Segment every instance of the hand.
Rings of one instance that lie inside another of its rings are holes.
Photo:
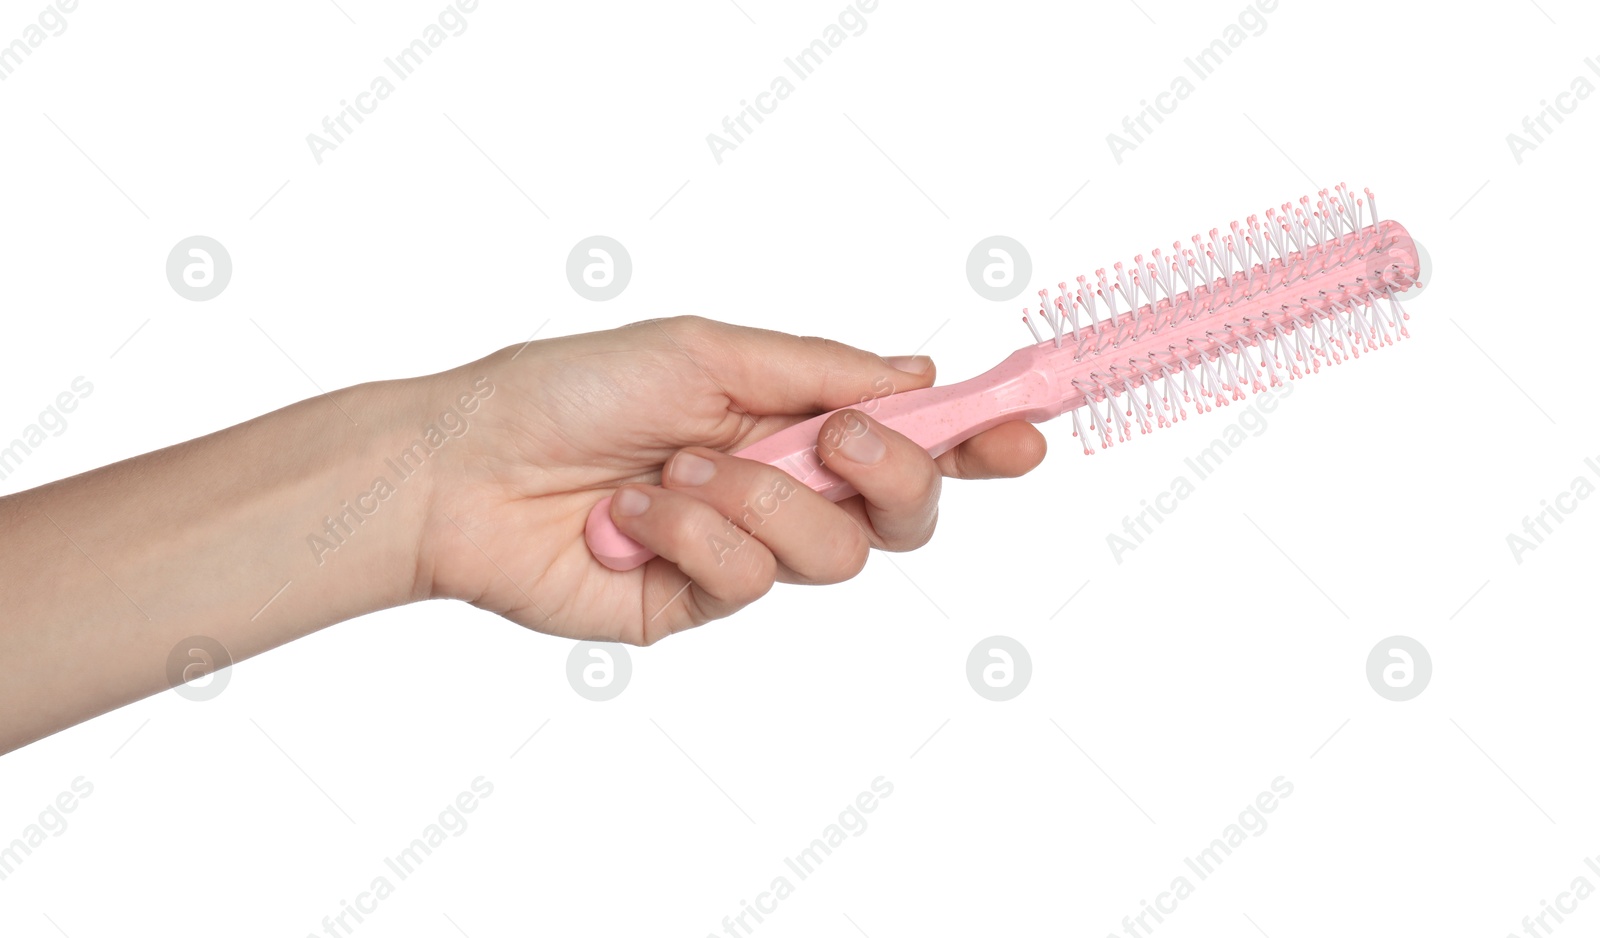
[[[1044,439],[1027,423],[1000,425],[936,459],[869,417],[879,396],[931,385],[934,371],[927,358],[885,359],[840,344],[692,319],[647,322],[608,332],[526,344],[440,375],[359,385],[311,398],[218,432],[0,499],[0,752],[185,680],[195,642],[234,662],[346,619],[422,598],[459,597],[533,628],[563,636],[645,643],[730,613],[764,594],[775,581],[830,584],[860,572],[869,547],[902,551],[924,544],[934,528],[941,477],[1018,476],[1043,459]],[[725,454],[814,414],[853,405],[823,426],[820,457],[862,494],[835,506],[774,468]],[[638,570],[616,573],[591,558],[582,533],[590,509],[614,490],[613,516],[623,531],[660,555]]]
[[[935,371],[929,358],[884,358],[834,342],[690,318],[649,321],[605,332],[530,343],[431,378],[435,399],[457,400],[477,388],[461,439],[442,448],[425,516],[414,595],[463,599],[531,628],[569,637],[643,644],[732,613],[765,594],[774,582],[826,584],[851,578],[863,569],[869,548],[904,551],[926,544],[935,527],[941,478],[1015,477],[1032,469],[1044,458],[1045,440],[1030,424],[1010,422],[980,434],[935,460],[914,443],[871,418],[875,398],[932,385]],[[726,454],[820,412],[848,406],[825,424],[818,446],[824,462],[862,494],[833,504],[776,468]],[[618,488],[611,515],[622,531],[660,555],[636,570],[618,573],[592,559],[582,532],[591,507]]]

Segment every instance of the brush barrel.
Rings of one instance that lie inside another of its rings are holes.
[[[1418,253],[1407,231],[1396,222],[1386,220],[1252,269],[1235,273],[1205,286],[1107,319],[1075,336],[1065,334],[1059,350],[1051,339],[1018,351],[991,371],[959,384],[864,399],[856,408],[906,436],[935,457],[976,434],[1008,420],[1039,422],[1087,404],[1104,405],[1100,422],[1132,409],[1132,390],[1149,385],[1145,370],[1177,369],[1219,359],[1226,351],[1308,314],[1304,310],[1352,302],[1389,283],[1403,292],[1418,276]],[[735,455],[773,465],[834,502],[857,494],[849,484],[826,467],[823,453],[834,448],[817,436],[833,411],[806,420],[740,450]],[[616,571],[632,570],[656,555],[621,532],[610,517],[610,496],[593,506],[584,529],[587,543],[596,560]],[[1119,393],[1130,397],[1123,405],[1110,398]]]

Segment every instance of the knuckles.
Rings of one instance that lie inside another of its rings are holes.
[[[921,527],[916,536],[892,546],[895,551],[901,552],[919,549],[924,546],[931,540],[937,526],[938,515],[937,504],[932,507],[931,517],[927,524]]]
[[[851,523],[832,539],[826,550],[826,559],[822,566],[824,573],[814,578],[821,583],[838,583],[852,579],[863,571],[870,555],[871,545],[866,533],[851,519]]]
[[[727,607],[712,618],[722,617],[762,598],[770,591],[777,578],[777,561],[769,550],[747,542],[726,565],[732,567],[712,582],[701,582],[700,586]]]
[[[911,510],[936,512],[938,502],[942,492],[942,476],[935,470],[921,473],[916,477],[908,481],[902,490],[905,505]]]

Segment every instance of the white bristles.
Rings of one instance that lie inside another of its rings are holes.
[[[1182,249],[1180,257],[1184,258],[1182,264],[1174,263],[1189,293],[1193,293],[1195,289],[1196,264],[1193,254],[1186,249]]]
[[[1287,214],[1283,223],[1284,231],[1295,247],[1297,253],[1304,253],[1306,249],[1303,228],[1298,218]]]
[[[1147,300],[1151,305],[1157,301],[1155,293],[1153,279],[1149,272],[1152,265],[1146,264],[1142,255],[1136,255],[1134,259],[1134,271],[1135,279]],[[1139,312],[1135,310],[1136,318]]]
[[[1036,344],[1044,342],[1044,340],[1030,317],[1026,308],[1023,311],[1022,319],[1033,335]]]
[[[1062,281],[1057,298],[1041,289],[1037,310],[1024,309],[1023,319],[1037,343],[1051,342],[1083,367],[1071,381],[1082,403],[1072,410],[1073,433],[1092,454],[1096,435],[1102,448],[1187,418],[1186,403],[1202,413],[1272,388],[1407,337],[1406,312],[1395,295],[1415,284],[1415,271],[1402,268],[1387,251],[1397,242],[1393,222],[1381,230],[1376,199],[1370,189],[1354,190],[1343,183],[1229,224],[1172,244],[1171,254],[1158,249],[1076,279],[1074,289]],[[1171,343],[1153,344],[1154,337],[1173,332]]]
[[[1116,278],[1116,286],[1122,293],[1124,300],[1129,304],[1130,310],[1136,309],[1138,304],[1136,287],[1126,274],[1122,264],[1118,262],[1113,265]]]
[[[1074,429],[1073,436],[1079,439],[1082,443],[1084,447],[1084,454],[1089,455],[1094,452],[1088,443],[1086,434],[1080,420],[1079,409],[1073,409],[1071,412],[1071,417]]]
[[[1104,269],[1096,270],[1098,286],[1097,290],[1093,292],[1080,289],[1081,299],[1089,313],[1095,330],[1099,329],[1099,321],[1096,309],[1096,297],[1103,299],[1110,305],[1111,315],[1115,317],[1115,305],[1110,296],[1111,292],[1107,284]]]
[[[1053,330],[1055,343],[1059,347],[1063,336],[1062,327],[1062,318],[1051,308],[1051,304],[1046,290],[1040,290],[1038,294],[1040,298],[1040,315]]]

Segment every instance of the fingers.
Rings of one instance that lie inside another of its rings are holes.
[[[818,439],[818,452],[826,466],[852,485],[861,496],[864,520],[868,522],[874,546],[896,551],[910,550],[927,543],[935,527],[942,478],[939,466],[917,443],[858,411],[844,409],[824,421]]]
[[[738,533],[747,532],[771,551],[782,568],[779,576],[786,581],[818,584],[839,582],[855,576],[865,565],[870,545],[868,535],[856,521],[832,503],[786,473],[770,465],[698,447],[678,452],[663,470],[663,486],[704,501],[735,526]]]
[[[613,496],[611,515],[620,530],[660,556],[646,568],[642,632],[646,642],[730,614],[767,594],[774,582],[833,583],[854,577],[864,567],[870,547],[902,551],[922,546],[934,533],[942,476],[965,478],[1011,477],[1025,473],[1042,461],[1046,444],[1030,424],[1005,424],[979,435],[935,460],[909,439],[857,411],[846,410],[825,420],[818,442],[819,454],[829,468],[851,483],[861,496],[835,505],[775,467],[700,447],[679,451],[664,468],[661,486],[629,485]]]
[[[885,358],[835,341],[731,325],[691,316],[643,323],[631,328],[655,329],[697,365],[742,410],[755,414],[798,414],[823,412],[904,391],[930,386],[936,377],[932,361],[925,356]]]
[[[1014,478],[1031,471],[1043,461],[1047,448],[1044,436],[1031,424],[1018,421],[1002,424],[975,436],[940,456],[936,461],[943,474],[948,477],[962,479]]]
[[[663,469],[662,490],[701,501],[713,514],[684,506],[675,517],[664,512],[654,516],[658,523],[682,526],[673,536],[704,541],[704,552],[717,562],[717,574],[726,574],[727,557],[752,539],[774,557],[777,577],[787,582],[834,583],[853,577],[864,567],[870,546],[903,552],[926,544],[935,529],[942,475],[964,478],[1008,477],[1022,474],[1037,465],[1044,455],[1044,439],[1028,424],[1006,424],[971,439],[936,462],[914,442],[860,412],[847,409],[823,423],[817,449],[828,467],[855,486],[861,497],[836,506],[775,467],[700,447],[679,451]],[[719,583],[709,591],[722,598],[738,595]],[[674,552],[656,551],[672,560],[683,555],[680,547]]]
[[[654,569],[675,564],[680,571],[667,578],[667,589],[653,591],[664,595],[652,597],[646,589],[646,604],[658,607],[644,609],[646,634],[661,634],[729,615],[766,594],[776,580],[777,560],[760,541],[732,526],[717,509],[694,496],[656,486],[632,485],[620,488],[612,498],[611,516],[620,530],[663,558],[648,562]],[[647,570],[648,582],[656,571]],[[684,606],[670,608],[680,601]]]

